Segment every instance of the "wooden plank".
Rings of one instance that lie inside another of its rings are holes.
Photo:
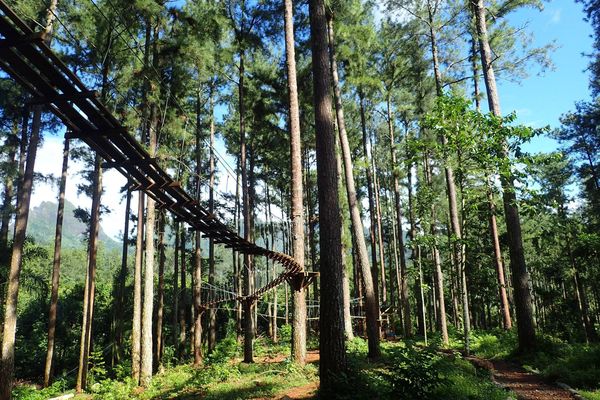
[[[4,50],[8,48],[26,46],[30,46],[33,42],[37,42],[42,43],[46,38],[45,32],[34,32],[26,35],[22,35],[16,38],[12,38],[0,39],[0,51]]]
[[[98,96],[98,92],[94,90],[89,90],[84,92],[65,94],[59,94],[55,96],[46,96],[34,98],[27,102],[28,105],[39,105],[51,103],[61,103],[68,102],[76,100],[84,99]]]

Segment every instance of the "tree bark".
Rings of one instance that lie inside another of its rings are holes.
[[[62,172],[59,187],[59,191],[55,235],[51,295],[50,306],[48,320],[48,333],[47,350],[44,374],[44,387],[48,387],[51,379],[55,337],[56,324],[58,300],[58,295],[60,275],[62,235],[63,219],[64,215],[65,193],[68,167],[69,153],[69,140],[65,138],[64,142]]]
[[[520,219],[515,190],[513,175],[509,172],[501,175],[501,182],[503,190],[503,199],[509,244],[509,249],[513,284],[519,346],[519,351],[525,351],[534,347],[536,342],[536,336],[533,315],[532,293],[529,286],[530,278],[525,260]],[[485,6],[483,0],[470,0],[475,13],[481,61],[490,112],[501,118],[501,112],[493,64],[493,58],[488,38]],[[506,143],[504,149],[504,156],[507,160],[509,156]]]
[[[313,75],[316,142],[317,174],[320,231],[320,248],[328,250],[321,253],[321,276],[319,333],[320,337],[320,362],[319,366],[321,390],[326,393],[334,389],[334,377],[346,368],[346,352],[344,332],[343,299],[343,266],[341,260],[340,210],[337,190],[338,186],[335,162],[335,140],[331,110],[332,106],[330,94],[331,88],[327,40],[327,25],[324,0],[310,0],[309,4]]]
[[[340,218],[342,222],[340,226],[340,234],[342,238],[341,258],[343,267],[343,284],[344,306],[344,323],[346,339],[349,340],[354,337],[353,333],[350,306],[350,292],[348,276],[348,269],[346,266],[346,259],[347,247],[343,239],[344,238],[347,225],[344,220],[341,208],[340,211]],[[347,199],[342,187],[344,181],[342,176],[343,172],[341,157],[339,149],[336,147],[336,167],[339,185],[338,190],[338,194],[340,198],[340,203],[344,203]]]
[[[498,232],[496,217],[496,211],[490,182],[488,182],[488,190],[487,188],[489,220],[492,242],[493,242],[495,263],[498,282],[501,311],[504,329],[508,330],[512,329],[512,323],[510,313],[510,307],[506,290],[506,286],[505,279],[503,261]]]
[[[373,275],[377,276],[377,271],[373,274],[369,263],[363,228],[355,186],[350,148],[346,132],[342,101],[338,75],[333,32],[333,21],[329,18],[328,23],[331,71],[333,79],[333,84],[341,152],[343,161],[351,224],[355,242],[357,246],[356,250],[363,278],[366,312],[366,317],[368,336],[369,358],[376,359],[382,355],[379,345],[380,332],[379,319],[379,303],[374,289],[375,285]]]
[[[406,148],[407,168],[408,205],[410,229],[409,234],[412,250],[412,259],[413,265],[417,264],[418,270],[418,276],[415,282],[415,291],[416,295],[418,312],[417,319],[417,324],[419,335],[424,336],[426,342],[427,340],[426,317],[426,312],[423,288],[423,275],[421,261],[421,246],[416,244],[417,234],[416,218],[415,211],[413,187],[413,173],[414,163],[411,157],[408,146]],[[412,136],[409,136],[407,142],[411,140]]]
[[[194,268],[194,284],[193,291],[194,297],[194,336],[193,340],[194,348],[194,366],[196,367],[201,366],[203,362],[202,345],[202,318],[201,289],[201,281],[202,277],[201,268],[201,236],[200,231],[195,231],[195,245]]]
[[[181,258],[180,267],[180,280],[181,284],[180,289],[179,314],[179,335],[178,354],[180,362],[186,356],[186,334],[187,328],[186,319],[187,299],[186,290],[187,292],[186,277],[186,253],[185,255],[186,247],[186,235],[185,226],[183,226],[180,236],[180,254]]]
[[[14,211],[14,208],[12,202],[14,195],[14,187],[15,173],[6,171],[5,179],[4,183],[3,200],[1,215],[0,230],[0,253],[0,263],[4,264],[8,259],[9,250],[8,247],[8,239],[10,219]],[[15,120],[15,130],[10,134],[6,140],[5,146],[8,147],[7,158],[7,164],[11,165],[15,163],[17,150],[19,144],[19,140],[17,134],[18,124]]]
[[[401,199],[400,186],[396,169],[397,158],[396,151],[396,144],[394,136],[394,125],[391,107],[391,100],[389,94],[386,100],[387,108],[388,130],[390,141],[390,146],[392,169],[394,192],[394,199],[396,223],[398,231],[399,260],[401,276],[400,289],[400,300],[402,312],[401,316],[404,323],[403,328],[405,337],[412,337],[412,330],[411,311],[409,299],[408,284],[408,274],[405,255],[404,232],[402,226],[402,220]]]
[[[376,210],[373,190],[373,186],[372,156],[367,145],[368,139],[364,98],[363,92],[359,90],[359,98],[360,114],[362,137],[363,153],[365,160],[365,169],[367,180],[367,193],[369,205],[370,226],[369,228],[371,251],[371,260],[373,268],[374,282],[374,288],[377,299],[381,299],[381,302],[386,303],[387,297],[385,279],[385,269],[383,256],[380,260],[381,282],[381,298],[380,296],[376,275],[378,268],[377,253],[376,230]]]
[[[165,215],[164,211],[160,211],[159,215],[158,232],[158,245],[159,255],[158,278],[158,295],[156,311],[155,346],[154,364],[158,370],[162,369],[162,361],[164,350],[164,337],[163,332],[164,310],[164,291],[165,287],[164,274],[164,270],[166,258],[165,249]]]
[[[193,272],[194,276],[193,283],[193,323],[194,331],[193,342],[194,366],[198,367],[203,364],[202,343],[202,315],[203,313],[201,301],[202,279],[202,265],[201,242],[201,232],[197,230],[195,234],[194,268]],[[196,105],[196,164],[195,168],[196,178],[196,200],[201,203],[201,159],[200,102],[200,95],[198,94]]]
[[[432,258],[435,270],[434,269],[435,293],[437,297],[438,307],[437,317],[438,327],[441,331],[443,344],[448,347],[449,343],[449,339],[447,327],[447,321],[444,292],[444,276],[442,270],[439,250],[436,244],[431,245]],[[435,204],[431,203],[431,209],[430,234],[434,237],[438,235],[436,224],[436,215]],[[424,163],[425,177],[427,185],[431,187],[432,185],[431,167],[429,163],[429,158],[427,154],[424,158]],[[434,304],[434,310],[436,309],[435,304]]]
[[[215,137],[214,110],[213,86],[211,87],[210,100],[209,98],[210,106],[210,128],[209,139],[210,143],[209,166],[209,213],[214,215],[214,195],[215,173],[214,145]],[[216,317],[217,311],[215,307],[211,307],[209,310],[208,331],[208,349],[209,355],[215,349],[216,343]],[[211,236],[209,239],[209,272],[208,281],[210,285],[215,285],[215,255],[214,240]]]
[[[1,370],[0,368],[0,398],[7,399],[11,398],[12,383],[14,367],[14,357],[17,314],[17,307],[19,287],[22,264],[23,248],[25,240],[33,180],[34,168],[40,132],[41,116],[41,111],[37,108],[34,112],[26,158],[26,164],[21,183],[18,188],[16,217],[15,222],[15,233],[12,250],[5,304],[5,310],[3,326]],[[26,124],[23,129],[26,133]]]
[[[178,222],[175,222],[174,225],[175,241],[174,239],[174,254],[173,258],[174,262],[173,269],[173,305],[171,326],[172,332],[172,342],[175,349],[179,348],[178,347],[178,327],[179,295],[180,288],[179,287],[179,255],[180,247],[179,243],[180,233],[180,227]]]
[[[131,351],[132,359],[132,376],[135,382],[139,383],[140,376],[141,346],[141,336],[142,292],[142,278],[144,222],[144,194],[140,191],[138,195],[137,230],[136,237],[136,245],[134,265],[134,288],[132,328],[132,347]]]
[[[123,236],[121,266],[115,286],[114,303],[112,321],[113,334],[114,345],[113,343],[112,366],[114,366],[120,362],[122,357],[123,336],[124,324],[124,313],[125,295],[128,265],[129,227],[131,208],[131,190],[127,189],[125,209],[125,218]]]
[[[250,227],[251,224],[250,217],[249,195],[246,146],[245,121],[244,86],[244,54],[242,50],[240,56],[238,94],[240,119],[239,123],[240,137],[240,165],[242,185],[242,210],[244,222],[243,225],[244,240],[249,241],[251,236]],[[244,341],[244,362],[249,363],[253,363],[253,349],[254,331],[253,310],[254,301],[249,296],[253,293],[254,279],[252,260],[250,254],[244,254],[244,282],[243,319]]]
[[[92,328],[95,294],[95,285],[97,262],[98,242],[98,238],[100,223],[100,205],[102,190],[102,173],[101,160],[100,156],[96,153],[94,163],[94,177],[90,225],[88,249],[89,253],[88,268],[86,274],[84,293],[84,304],[82,328],[80,347],[79,365],[76,386],[76,390],[78,393],[86,388],[87,381],[88,363],[92,339]]]
[[[140,383],[143,387],[147,387],[150,383],[153,371],[153,337],[154,281],[155,244],[154,240],[156,227],[155,201],[151,196],[146,196],[145,253],[145,266],[143,276],[143,293],[141,323],[141,342],[140,365]],[[148,129],[149,146],[148,151],[150,157],[156,157],[157,144],[159,125],[158,105],[152,103],[150,113],[150,125]],[[154,44],[154,65],[157,66],[157,52],[156,45],[157,41],[155,39]],[[158,27],[154,27],[154,38],[158,38]]]
[[[284,0],[285,9],[284,13],[286,61],[288,84],[289,106],[290,150],[291,166],[291,212],[292,234],[292,255],[300,267],[301,272],[304,272],[305,264],[305,254],[303,195],[301,138],[297,81],[293,19],[293,0]],[[292,360],[300,365],[304,364],[306,355],[306,298],[304,288],[300,287],[293,291],[292,340]]]

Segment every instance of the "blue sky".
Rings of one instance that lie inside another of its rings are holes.
[[[519,122],[536,127],[548,125],[555,127],[559,126],[559,117],[566,112],[573,109],[576,101],[590,99],[588,85],[590,76],[586,70],[589,60],[583,53],[588,53],[592,50],[591,26],[583,20],[582,5],[572,0],[554,0],[546,3],[543,12],[531,9],[522,10],[510,17],[512,23],[519,25],[529,21],[528,30],[534,33],[535,37],[534,45],[540,46],[555,41],[558,47],[551,55],[555,68],[538,76],[534,70],[531,76],[519,83],[502,82],[498,85],[503,114],[516,110]],[[539,137],[524,147],[529,152],[551,151],[557,148],[557,143],[549,138]]]

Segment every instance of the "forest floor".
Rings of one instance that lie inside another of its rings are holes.
[[[310,342],[306,366],[300,367],[289,361],[289,342],[274,343],[264,337],[255,341],[255,363],[249,364],[242,363],[239,345],[234,338],[226,338],[219,343],[215,352],[207,357],[203,368],[195,368],[190,365],[165,365],[164,371],[156,374],[148,388],[140,389],[128,377],[130,373],[125,367],[123,375],[110,378],[98,378],[98,371],[91,369],[92,377],[87,394],[76,396],[75,400],[123,400],[127,399],[150,400],[184,399],[191,400],[222,400],[255,399],[299,400],[318,398],[334,398],[342,400],[405,399],[445,399],[494,400],[522,399],[529,400],[571,400],[577,397],[547,382],[563,381],[577,388],[597,388],[595,361],[597,353],[582,350],[576,361],[564,360],[557,352],[539,353],[528,358],[516,359],[510,352],[510,345],[505,338],[491,337],[488,333],[473,337],[473,357],[463,357],[458,350],[460,342],[453,343],[454,350],[441,350],[435,343],[427,348],[419,342],[381,342],[383,357],[374,363],[367,358],[367,342],[359,337],[348,342],[348,370],[340,377],[334,393],[319,393],[318,372],[319,354],[316,341]],[[70,391],[73,381],[58,382],[52,388],[40,390],[31,385],[20,385],[15,391],[15,400],[44,400]],[[600,400],[597,391],[581,392],[585,399]]]

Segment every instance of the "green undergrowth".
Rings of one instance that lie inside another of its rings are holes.
[[[354,339],[348,344],[349,356],[349,371],[338,377],[339,382],[336,386],[334,398],[331,393],[322,393],[322,398],[353,399],[399,399],[430,400],[443,399],[496,400],[513,399],[510,394],[494,385],[489,378],[489,373],[477,369],[459,355],[443,355],[438,352],[436,346],[426,347],[417,347],[415,343],[387,342],[382,344],[383,355],[380,361],[370,362],[366,357],[368,344],[362,339]]]
[[[149,387],[143,390],[132,381],[128,368],[123,368],[123,375],[114,379],[97,379],[88,385],[88,393],[74,397],[79,400],[89,399],[116,400],[137,399],[141,400],[186,399],[244,399],[260,397],[269,397],[293,387],[301,386],[317,380],[317,367],[310,364],[302,368],[292,363],[287,359],[281,362],[245,364],[240,362],[240,346],[233,335],[219,342],[214,352],[206,358],[203,366],[197,369],[190,365],[169,366],[154,376]],[[42,400],[65,393],[65,387],[57,382],[56,387],[37,391],[33,386],[20,385],[14,390],[14,398],[21,400]],[[281,354],[289,353],[289,344],[276,344],[264,338],[258,338],[255,343],[255,358],[274,357]]]
[[[548,380],[563,382],[585,393],[584,397],[596,400],[600,400],[600,344],[570,343],[549,335],[539,334],[536,348],[523,352],[517,352],[517,339],[515,329],[508,332],[498,330],[487,332],[474,332],[472,336],[472,350],[475,355],[489,359],[504,359],[517,361],[529,370],[540,374]]]

